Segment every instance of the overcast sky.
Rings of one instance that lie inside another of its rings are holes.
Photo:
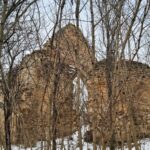
[[[40,0],[39,2],[39,6],[41,22],[41,28],[40,35],[42,43],[46,42],[51,36],[52,31],[54,26],[54,24],[56,21],[56,15],[58,7],[58,6],[54,1],[48,0]],[[89,10],[90,6],[89,5],[89,1],[85,0],[82,0],[81,3],[80,10],[81,8],[80,17],[80,28],[82,31],[85,37],[88,39],[90,45],[91,38],[90,29],[91,29],[90,24],[90,14]],[[67,2],[64,9],[62,21],[61,25],[64,26],[70,22],[75,24],[75,4],[72,5],[71,1],[72,0],[68,1]],[[96,29],[95,35],[96,37],[96,49],[98,56],[98,58],[103,59],[101,58],[105,57],[105,48],[102,37],[101,28],[99,24],[95,29]],[[145,47],[142,47],[139,53],[139,61],[145,62],[149,63],[149,56],[147,55],[147,50],[146,50],[148,46],[144,46]],[[95,21],[96,22],[98,21],[100,17],[97,12],[99,10],[94,9]],[[145,44],[147,36],[148,28],[147,31],[143,37],[142,42],[143,45]],[[139,33],[139,28],[135,28],[134,32],[135,36],[136,37]],[[127,7],[123,8],[126,9],[126,14],[130,14],[132,11]],[[131,4],[133,4],[137,1],[133,0],[131,2],[130,0],[130,7],[134,7]],[[135,50],[134,49],[134,44],[132,44],[132,39],[131,42],[131,49]],[[143,13],[143,9],[141,7],[141,12],[139,13],[139,17],[140,19],[140,15]],[[143,2],[142,5],[147,1],[145,0],[141,1]],[[144,23],[149,24],[150,24],[150,22],[147,21]],[[128,49],[126,52],[127,56],[128,54]],[[139,19],[136,20],[139,21]],[[134,59],[137,60],[137,58]]]

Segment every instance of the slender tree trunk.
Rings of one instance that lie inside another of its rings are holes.
[[[57,87],[57,78],[56,76],[54,83],[54,89],[53,98],[52,109],[53,113],[52,120],[52,150],[56,150],[56,145],[57,145],[56,141],[57,135],[56,136],[57,132],[57,113],[56,102],[55,95],[56,97]]]
[[[90,6],[91,20],[91,28],[92,42],[92,60],[93,66],[96,62],[95,51],[95,27],[94,20],[95,22],[94,17],[94,13],[93,2],[94,4],[93,0],[90,0]]]
[[[53,132],[52,137],[52,150],[56,150],[57,148],[56,137],[57,139],[57,116],[58,118],[57,111],[57,106],[56,108],[57,101],[56,97],[59,86],[60,78],[61,70],[60,59],[60,55],[58,52],[56,59],[57,62],[56,63],[54,71],[54,82],[53,87],[54,87],[53,91],[52,100],[52,109],[53,113],[52,120],[52,134]]]
[[[56,125],[57,117],[57,111],[55,101],[54,103],[55,99],[53,102],[53,117],[52,121],[53,119],[52,124],[52,128],[53,132],[52,130],[53,135],[52,142],[52,150],[56,150],[56,144],[57,146],[56,139],[56,135],[57,129]]]
[[[4,109],[4,118],[5,132],[5,149],[7,150],[11,150],[11,131],[10,126],[11,122],[10,118],[11,120],[11,106],[9,100],[5,98],[4,101],[5,106]]]
[[[107,35],[108,33],[107,37],[108,41],[107,50],[106,68],[106,74],[107,86],[108,92],[109,108],[109,123],[110,121],[109,128],[110,132],[111,130],[110,134],[111,132],[110,139],[110,150],[115,150],[115,146],[114,144],[115,138],[114,134],[113,119],[113,100],[114,102],[113,95],[113,74],[114,70],[115,56],[113,49],[111,47],[109,39],[109,33],[107,30]]]

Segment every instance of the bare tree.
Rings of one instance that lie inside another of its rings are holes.
[[[5,147],[7,150],[11,150],[11,118],[13,110],[13,103],[14,103],[19,92],[18,91],[20,87],[18,84],[18,89],[14,89],[14,85],[18,82],[16,82],[16,77],[17,68],[16,63],[24,49],[22,48],[21,50],[20,44],[24,43],[23,42],[22,37],[23,39],[22,30],[26,31],[23,28],[24,19],[23,17],[26,13],[36,1],[37,0],[31,1],[23,1],[21,0],[17,1],[13,1],[3,0],[5,1],[1,1],[2,5],[2,7],[0,11],[0,16],[1,20],[0,25],[0,59],[1,57],[0,65],[0,69],[1,83],[4,100],[4,107],[5,127]],[[13,68],[15,67],[16,69]]]
[[[65,133],[59,130],[65,130],[67,135],[78,130],[79,149],[83,150],[83,140],[81,128],[86,124],[84,121],[84,110],[81,106],[83,102],[81,94],[85,90],[81,85],[81,78],[88,90],[88,101],[84,102],[85,105],[89,105],[91,112],[87,110],[86,115],[92,118],[87,121],[92,130],[93,149],[96,150],[100,143],[105,150],[107,143],[111,150],[114,150],[118,141],[116,133],[118,130],[118,122],[117,122],[120,105],[122,106],[121,111],[128,116],[129,124],[124,125],[125,130],[121,130],[121,134],[127,133],[127,137],[121,139],[122,148],[126,139],[130,150],[132,141],[133,141],[137,150],[139,149],[137,136],[138,134],[135,128],[136,118],[133,112],[138,108],[136,101],[136,95],[134,91],[139,88],[130,84],[132,80],[132,68],[130,66],[134,60],[141,60],[145,47],[149,48],[149,32],[148,34],[149,22],[150,2],[147,0],[144,1],[140,0],[133,1],[123,0],[58,0],[40,1],[40,10],[37,4],[37,0],[11,0],[13,1],[2,0],[0,10],[0,68],[1,86],[4,102],[3,106],[5,119],[5,132],[6,150],[11,150],[11,119],[16,107],[16,103],[18,99],[22,99],[23,95],[26,94],[30,97],[27,101],[35,98],[35,104],[32,100],[32,106],[33,110],[29,109],[28,113],[32,113],[31,118],[33,117],[34,123],[39,120],[40,127],[35,125],[35,131],[39,131],[40,136],[33,137],[35,141],[40,137],[42,145],[43,139],[47,139],[47,149],[57,150],[57,138],[63,134],[62,138],[61,149],[63,149]],[[18,125],[21,132],[20,137],[27,139],[32,131],[20,129],[30,122],[22,123],[26,120],[21,115],[25,115],[25,111],[19,116],[22,122]],[[21,77],[24,72],[32,78],[26,82],[32,87],[30,91],[23,92],[23,85],[26,79],[21,80]],[[40,35],[46,39],[50,38],[44,46],[40,41]],[[43,102],[39,102],[37,97],[32,95],[36,91],[41,92],[39,99]],[[76,84],[76,92],[73,91],[72,85],[75,78],[77,79]],[[25,56],[31,50],[33,51],[38,47],[40,50]],[[82,35],[80,27],[89,39],[89,41]],[[68,133],[64,124],[67,124],[71,128]],[[60,105],[69,109],[67,114]],[[45,22],[41,22],[41,14],[45,20]],[[99,61],[103,56],[106,60]],[[133,132],[129,133],[129,126]],[[25,64],[31,65],[29,69]],[[125,104],[127,111],[123,110]],[[77,109],[72,109],[75,104]],[[35,113],[40,108],[40,113]],[[44,112],[45,110],[49,112],[46,115]],[[107,133],[102,132],[105,128]],[[24,63],[25,71],[22,69]],[[76,125],[71,121],[75,120]],[[48,107],[45,106],[48,101]],[[71,120],[68,124],[68,118]],[[34,59],[29,61],[28,58]],[[70,29],[66,28],[70,25]],[[43,72],[43,76],[39,77]],[[72,113],[76,118],[72,117]],[[77,127],[73,131],[74,126]],[[42,36],[45,32],[45,37]],[[99,140],[97,136],[101,137]],[[149,52],[144,53],[149,54]]]

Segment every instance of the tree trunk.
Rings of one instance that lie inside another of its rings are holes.
[[[107,37],[108,41],[107,50],[106,68],[106,74],[107,86],[108,92],[109,108],[109,123],[110,121],[109,128],[111,134],[110,137],[109,145],[110,143],[110,150],[115,150],[115,146],[114,144],[115,138],[114,133],[113,118],[113,102],[114,100],[113,93],[114,95],[113,91],[114,93],[113,88],[113,84],[114,74],[113,76],[114,71],[115,57],[114,51],[112,47],[112,49],[109,47],[111,47],[109,39],[109,32],[106,33],[108,33]]]
[[[4,101],[5,105],[4,110],[4,119],[5,133],[5,149],[7,150],[11,150],[11,131],[10,126],[11,122],[10,117],[11,119],[11,106],[8,99],[5,99]]]
[[[53,116],[52,121],[53,119],[52,124],[52,131],[53,129],[52,134],[53,132],[52,136],[53,134],[52,143],[52,150],[56,150],[56,144],[57,146],[56,140],[57,128],[56,124],[57,118],[57,111],[55,102],[55,98],[53,101]]]
[[[57,110],[56,106],[57,102],[55,101],[57,101],[56,96],[58,89],[60,79],[61,69],[60,63],[59,59],[60,61],[60,56],[58,52],[56,60],[58,61],[55,66],[54,77],[54,82],[53,87],[54,87],[53,91],[52,100],[52,109],[53,113],[52,120],[52,150],[56,150],[57,148],[56,137],[57,139]]]

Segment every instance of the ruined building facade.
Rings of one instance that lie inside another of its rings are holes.
[[[150,68],[146,65],[137,62],[121,60],[116,62],[114,74],[113,87],[113,103],[112,110],[113,131],[109,127],[110,122],[109,113],[109,108],[110,102],[108,98],[106,79],[106,60],[104,60],[92,65],[92,55],[90,46],[80,30],[75,25],[69,24],[58,31],[53,38],[48,40],[41,50],[38,50],[24,57],[18,68],[18,71],[16,75],[17,81],[21,83],[20,90],[20,96],[15,100],[12,121],[12,141],[15,143],[20,143],[28,145],[31,145],[38,140],[46,140],[54,138],[69,136],[78,129],[81,124],[79,122],[81,119],[80,112],[74,107],[75,99],[73,82],[79,72],[88,92],[88,98],[85,104],[86,109],[85,116],[89,116],[89,120],[85,123],[90,126],[90,131],[95,131],[96,135],[94,135],[98,143],[101,142],[107,143],[110,139],[110,135],[113,134],[116,141],[132,141],[143,136],[149,136],[150,126]],[[4,129],[2,124],[0,131],[2,139]],[[3,115],[1,111],[1,120],[3,120]]]

